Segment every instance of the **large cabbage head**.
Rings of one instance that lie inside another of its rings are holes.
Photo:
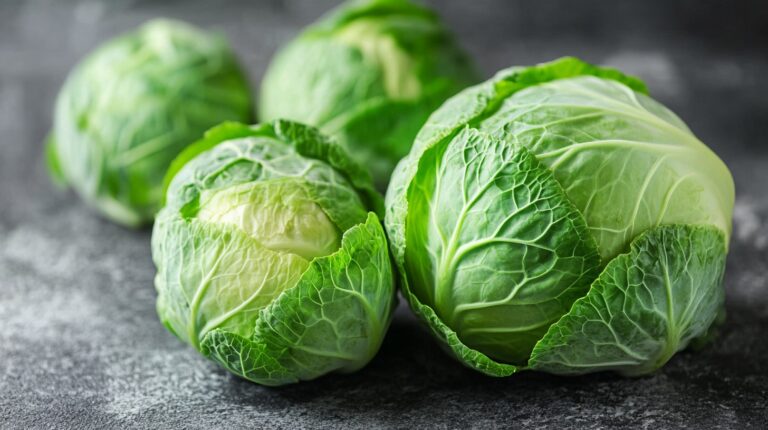
[[[734,185],[728,168],[671,111],[649,97],[640,80],[568,57],[551,63],[503,70],[487,82],[458,94],[434,113],[419,134],[410,154],[397,166],[388,194],[386,224],[406,299],[451,353],[466,364],[490,375],[507,375],[528,368],[569,375],[610,369],[630,376],[652,372],[692,341],[706,337],[723,306],[722,282],[734,200]]]
[[[357,159],[372,171],[376,183],[381,189],[385,186],[397,161],[407,154],[414,137],[431,112],[447,98],[477,80],[470,62],[432,11],[405,0],[364,0],[348,2],[309,28],[278,53],[268,70],[262,84],[259,114],[262,120],[282,118],[299,121],[320,127],[322,131],[339,139]]]
[[[74,188],[88,203],[109,218],[124,225],[136,226],[152,220],[161,203],[163,177],[171,161],[188,145],[193,142],[207,129],[225,120],[250,121],[252,106],[249,86],[231,50],[221,37],[205,33],[184,23],[165,20],[156,20],[108,42],[99,48],[75,68],[65,83],[56,102],[53,132],[48,146],[49,164],[55,177]]]
[[[254,127],[231,123],[210,130],[204,139],[185,150],[170,168],[167,202],[155,221],[152,239],[152,255],[158,271],[155,282],[158,295],[157,310],[164,325],[180,339],[192,345],[205,356],[244,378],[266,385],[278,385],[315,378],[332,371],[351,372],[365,365],[376,354],[388,326],[395,301],[393,273],[384,231],[375,212],[381,213],[382,199],[372,188],[370,175],[348,157],[344,151],[312,129],[292,122],[281,121]]]

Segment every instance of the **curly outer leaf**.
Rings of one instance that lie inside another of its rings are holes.
[[[405,259],[405,267],[412,292],[433,309],[459,336],[465,344],[503,362],[525,364],[531,350],[550,325],[567,312],[574,301],[584,295],[599,272],[600,260],[596,244],[579,212],[570,202],[550,171],[523,147],[515,147],[471,129],[466,129],[456,136],[441,155],[439,150],[426,155],[409,192],[410,213],[407,222],[409,226]]]
[[[517,372],[520,368],[514,365],[497,362],[481,352],[466,346],[459,338],[455,331],[446,325],[442,321],[432,308],[419,302],[418,298],[403,286],[403,293],[411,308],[416,314],[429,328],[432,333],[440,342],[441,347],[456,358],[463,364],[490,376],[500,377],[509,376]]]
[[[532,369],[562,374],[578,374],[611,369],[626,375],[640,375],[652,372],[666,363],[673,354],[685,348],[692,340],[705,334],[723,305],[724,292],[721,286],[725,267],[726,247],[724,233],[715,227],[682,225],[658,227],[650,230],[633,241],[630,252],[617,257],[608,264],[587,295],[575,303],[569,313],[552,326],[533,351],[529,364]]]
[[[267,385],[277,385],[315,378],[332,371],[351,372],[365,365],[378,350],[390,321],[395,302],[394,287],[386,239],[377,217],[372,212],[365,223],[354,227],[345,233],[340,250],[330,256],[314,259],[295,287],[286,290],[268,306],[260,311],[252,337],[248,338],[222,330],[215,330],[205,336],[201,344],[201,351],[234,373],[253,381]]]

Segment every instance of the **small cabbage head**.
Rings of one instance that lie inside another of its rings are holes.
[[[75,189],[83,199],[113,221],[130,226],[136,226],[151,221],[161,204],[163,178],[170,163],[184,148],[196,140],[207,129],[225,120],[249,122],[252,114],[252,102],[246,78],[226,42],[220,37],[205,33],[184,23],[166,20],[156,20],[108,42],[99,48],[74,69],[59,94],[55,108],[53,129],[47,150],[49,165],[55,178]]]
[[[294,120],[317,126],[324,132],[335,137],[348,148],[352,155],[372,171],[376,184],[381,188],[385,187],[396,162],[407,154],[414,137],[429,116],[444,100],[477,80],[471,64],[434,13],[407,0],[363,0],[346,3],[307,29],[280,52],[269,67],[262,84],[259,114],[263,121],[281,118]]]
[[[393,273],[385,235],[376,212],[382,213],[382,197],[372,188],[370,176],[339,147],[313,129],[287,120],[256,126],[228,123],[210,130],[203,139],[186,149],[170,167],[166,204],[156,218],[152,238],[152,253],[156,267],[157,311],[164,325],[184,342],[237,375],[264,385],[279,385],[315,378],[330,372],[352,372],[364,366],[378,350],[388,327],[395,302]]]
[[[649,97],[642,82],[612,69],[599,68],[570,57],[549,63],[503,70],[489,81],[459,93],[434,113],[421,131],[409,155],[397,166],[388,192],[386,226],[406,299],[450,352],[467,365],[490,375],[505,376],[525,368],[563,374],[573,374],[609,370],[632,376],[652,372],[693,341],[706,338],[723,307],[722,283],[734,200],[734,185],[728,168],[671,111]]]

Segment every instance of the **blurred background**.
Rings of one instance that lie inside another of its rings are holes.
[[[149,229],[137,232],[121,228],[91,213],[72,193],[55,190],[44,171],[42,143],[50,127],[54,99],[69,70],[97,45],[154,17],[174,17],[226,35],[238,54],[256,91],[273,52],[305,26],[339,2],[330,0],[148,1],[0,0],[0,428],[68,426],[117,427],[422,427],[487,427],[510,425],[559,428],[565,425],[759,428],[768,422],[768,341],[768,133],[763,129],[768,121],[768,2],[691,0],[668,1],[464,0],[427,1],[445,20],[486,78],[502,67],[547,61],[567,54],[620,69],[645,79],[652,96],[674,110],[730,166],[738,187],[733,240],[726,279],[729,318],[720,338],[700,354],[680,354],[655,376],[632,381],[606,375],[566,379],[528,373],[505,380],[490,379],[466,370],[443,354],[402,305],[380,355],[363,372],[350,376],[331,376],[312,383],[279,389],[266,389],[235,378],[205,361],[163,329],[154,313],[153,267],[149,250]]]

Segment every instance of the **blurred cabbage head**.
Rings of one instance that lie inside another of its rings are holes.
[[[236,374],[261,384],[278,385],[316,378],[330,372],[351,372],[364,366],[378,350],[387,329],[395,301],[393,273],[386,239],[378,216],[382,211],[382,198],[372,187],[370,176],[339,147],[311,128],[287,120],[256,126],[229,123],[210,130],[202,140],[185,150],[170,168],[166,204],[155,221],[152,239],[152,255],[158,270],[155,282],[158,293],[157,312],[168,330],[206,356]]]
[[[734,184],[728,168],[674,113],[648,96],[644,83],[612,69],[596,67],[571,57],[547,63],[501,70],[493,79],[459,93],[435,112],[419,134],[409,155],[398,165],[388,191],[386,225],[405,298],[457,360],[489,375],[504,376],[526,368],[561,374],[576,374],[607,370],[633,376],[653,372],[686,346],[708,338],[723,308],[724,292],[722,286],[734,200]]]
[[[357,159],[372,171],[376,183],[381,189],[387,184],[391,172],[398,160],[407,154],[414,137],[431,112],[448,97],[476,81],[472,66],[451,35],[432,11],[406,0],[363,0],[347,2],[307,29],[278,53],[270,66],[262,83],[259,114],[262,120],[284,118],[319,126],[322,131],[339,139]]]
[[[151,221],[161,203],[163,177],[170,163],[185,147],[193,142],[207,129],[225,120],[249,121],[252,114],[252,103],[247,79],[223,37],[206,33],[180,21],[154,20],[133,31],[107,42],[75,67],[59,93],[55,108],[54,125],[47,149],[49,164],[55,178],[69,185],[87,202],[107,217],[121,224],[135,226]]]

